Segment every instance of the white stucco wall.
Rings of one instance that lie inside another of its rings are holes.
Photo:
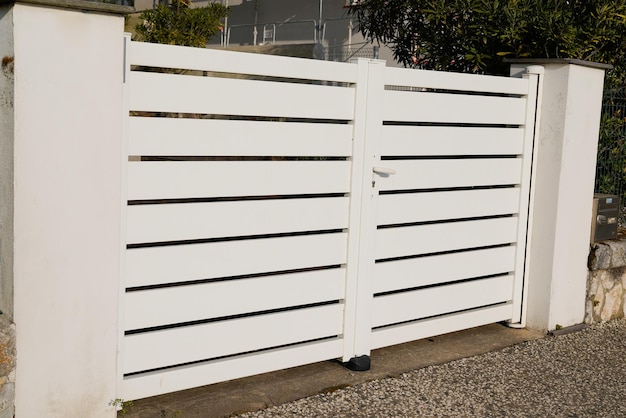
[[[122,121],[123,17],[74,10],[15,3],[13,10],[15,60],[15,240],[14,245],[15,319],[17,334],[16,411],[17,417],[114,417],[115,409],[107,404],[117,396],[117,354],[118,289],[120,266],[120,186]]]
[[[545,70],[541,124],[536,142],[537,152],[537,167],[533,182],[535,189],[529,253],[527,312],[527,326],[536,329],[553,330],[558,326],[566,327],[584,322],[588,255],[598,138],[604,77],[604,69],[564,63],[543,63]],[[512,67],[513,74],[523,68],[522,64]]]
[[[559,182],[553,274],[551,293],[559,296],[552,299],[548,329],[554,329],[557,324],[567,326],[583,322],[586,293],[587,271],[587,259],[589,251],[589,239],[592,217],[592,209],[599,128],[604,77],[605,71],[571,64],[567,70],[567,93],[561,153],[561,166]],[[550,133],[557,130],[552,125],[545,123],[541,133],[549,137]]]

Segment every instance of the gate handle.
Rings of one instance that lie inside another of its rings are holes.
[[[384,174],[389,175],[396,174],[396,170],[391,168],[382,167],[378,167],[376,166],[372,168],[373,172],[380,175]]]

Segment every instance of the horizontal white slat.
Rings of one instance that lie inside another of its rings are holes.
[[[228,320],[179,328],[168,329],[146,333],[129,335],[124,338],[124,374],[235,354],[338,335],[342,333],[343,304],[334,304],[310,308]]]
[[[166,156],[344,156],[351,156],[352,146],[352,126],[347,124],[309,123],[260,121],[170,118],[131,117],[129,121],[129,155]]]
[[[506,320],[511,319],[512,315],[512,304],[505,304],[468,311],[461,313],[451,314],[439,317],[431,318],[415,322],[374,330],[370,338],[372,349],[374,349],[407,342],[466,329]]]
[[[328,193],[344,193],[349,191],[350,175],[350,161],[208,161],[164,162],[151,161],[147,162],[130,162],[128,170],[128,200],[243,196]]]
[[[328,197],[328,198],[261,200],[251,200],[224,202],[168,204],[130,205],[127,209],[127,244],[144,243],[240,236],[326,230],[347,228],[349,199],[345,197]]]
[[[385,75],[385,84],[393,86],[405,86],[458,91],[486,92],[493,93],[527,95],[529,90],[529,83],[526,79],[456,73],[448,72],[394,68],[386,68]]]
[[[523,150],[524,129],[520,128],[502,128],[439,126],[386,125],[382,127],[381,156],[434,156],[457,155],[514,155],[521,154]]]
[[[490,275],[514,272],[515,266],[516,245],[487,249],[415,258],[376,263],[374,269],[374,293],[379,293],[432,285],[453,281]]]
[[[453,312],[475,308],[512,300],[513,286],[513,275],[509,275],[434,287],[376,297],[375,296],[372,307],[372,327],[376,327]]]
[[[526,104],[526,98],[453,94],[422,92],[411,92],[385,91],[384,97],[383,120],[388,121],[417,122],[492,124],[502,124],[521,125],[525,124]]]
[[[143,286],[222,277],[343,264],[346,260],[347,233],[342,233],[234,241],[211,243],[142,248],[138,248],[127,250],[126,260],[127,270],[127,287]]]
[[[491,159],[411,160],[394,160],[380,161],[382,166],[396,170],[396,174],[385,176],[377,176],[377,181],[380,185],[380,190],[400,190],[430,188],[463,187],[468,186],[509,185],[519,184],[521,180],[522,168],[522,160],[518,158],[510,158],[502,159],[495,158]]]
[[[228,51],[165,45],[139,42],[131,42],[129,54],[130,64],[136,65],[229,73],[238,73],[290,78],[352,82],[356,80],[356,65],[315,60]]]
[[[279,370],[340,357],[344,343],[341,338],[314,342],[256,353],[174,368],[126,377],[124,378],[122,397],[127,400],[134,400],[206,385],[272,371]]]
[[[354,105],[354,89],[350,87],[340,87],[292,83],[206,77],[170,74],[130,72],[129,110],[136,111],[171,112],[277,117],[352,120]]]
[[[247,313],[343,299],[345,295],[345,269],[333,269],[262,277],[248,279],[232,280],[131,292],[125,294],[125,318],[124,325],[126,330],[138,329]]]
[[[381,259],[472,248],[510,243],[516,242],[518,217],[505,217],[492,219],[420,225],[416,226],[379,229],[376,234],[375,251],[375,259]]]
[[[377,214],[378,225],[418,222],[510,214],[516,214],[519,210],[519,201],[520,189],[517,187],[507,188],[467,190],[455,191],[393,194],[380,196],[378,205]]]

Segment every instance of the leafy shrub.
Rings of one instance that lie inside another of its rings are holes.
[[[624,55],[626,51],[626,0],[362,0],[349,11],[358,18],[360,31],[366,36],[390,46],[396,60],[408,67],[466,72],[507,75],[509,65],[504,62],[504,58],[573,58],[608,63],[616,67],[613,76],[620,81],[624,79]]]
[[[222,27],[222,21],[228,14],[228,8],[218,3],[210,3],[207,7],[191,8],[181,0],[177,0],[171,5],[159,5],[153,9],[144,11],[140,16],[142,22],[135,27],[138,39],[146,42],[199,47],[205,47],[208,40],[220,31]]]

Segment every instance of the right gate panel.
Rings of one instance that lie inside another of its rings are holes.
[[[376,348],[504,320],[519,321],[529,195],[537,79],[509,79],[458,74],[388,69],[385,74],[384,106],[379,165],[394,174],[375,176],[375,231],[371,347]]]

